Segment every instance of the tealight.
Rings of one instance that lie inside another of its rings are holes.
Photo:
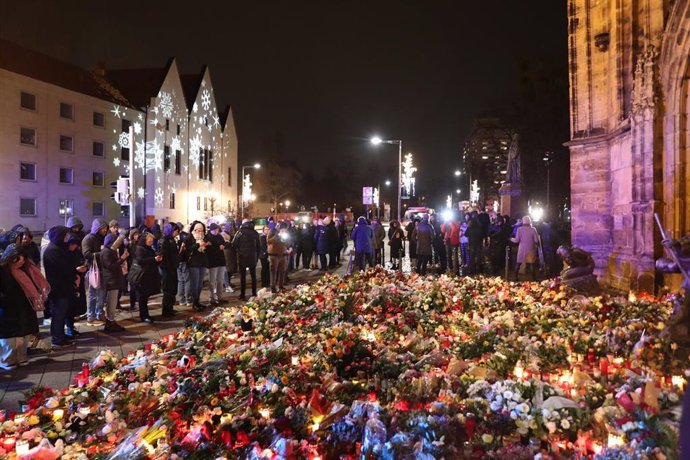
[[[53,421],[58,421],[62,419],[64,415],[64,410],[62,409],[55,409],[52,417]]]
[[[292,356],[291,361],[292,365],[294,366],[298,366],[300,362],[299,357],[297,356]]]
[[[514,369],[514,374],[517,379],[522,380],[524,376],[524,369],[520,361],[518,361]]]
[[[16,442],[16,438],[14,437],[8,437],[2,440],[2,446],[5,451],[9,451],[13,450]]]
[[[20,456],[28,454],[29,450],[29,442],[24,440],[18,440],[16,443],[15,447],[17,456]]]
[[[610,434],[608,435],[608,439],[607,446],[610,448],[615,447],[619,447],[625,445],[624,441],[623,436],[618,435],[614,434]]]
[[[672,385],[681,389],[683,388],[685,384],[685,380],[683,376],[679,375],[673,375],[671,379]]]
[[[270,418],[271,413],[270,409],[266,408],[261,408],[259,411],[259,412],[262,417],[267,419]]]
[[[79,408],[79,413],[82,415],[89,415],[91,412],[89,407],[87,406]]]

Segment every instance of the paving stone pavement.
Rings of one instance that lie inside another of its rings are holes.
[[[88,361],[101,350],[110,349],[123,356],[182,328],[186,319],[203,313],[193,311],[190,307],[174,306],[177,313],[174,317],[164,318],[160,316],[162,295],[152,297],[149,303],[150,312],[155,321],[152,325],[140,322],[137,311],[118,311],[117,322],[127,329],[120,333],[105,333],[100,328],[87,326],[86,322],[78,323],[77,328],[81,333],[73,346],[55,351],[50,350],[50,337],[49,326],[40,326],[41,352],[29,355],[29,365],[0,373],[0,409],[14,411],[19,409],[19,403],[24,397],[23,392],[38,385],[59,389],[69,386],[74,376],[81,371],[83,363]],[[324,273],[316,270],[299,270],[289,275],[288,287],[317,280]],[[223,298],[229,301],[228,306],[239,305],[239,293],[236,289],[234,293],[225,293]],[[342,265],[331,271],[344,276],[348,267],[348,256],[344,256]],[[208,302],[208,291],[205,287],[202,294],[202,302]],[[234,275],[232,283],[239,290],[239,277]],[[129,300],[125,295],[121,300],[125,306]],[[260,276],[260,266],[256,274]]]

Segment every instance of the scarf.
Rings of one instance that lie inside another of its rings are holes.
[[[31,303],[32,307],[35,311],[40,311],[44,310],[44,304],[50,291],[50,285],[39,269],[32,261],[25,259],[24,265],[19,268],[10,268],[11,275],[20,286],[26,297]]]

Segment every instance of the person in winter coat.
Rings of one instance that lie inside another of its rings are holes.
[[[391,247],[391,255],[390,253],[392,268],[394,270],[402,270],[402,259],[404,255],[404,233],[398,221],[393,219],[390,223],[389,233],[388,231],[389,244]]]
[[[459,252],[460,244],[460,226],[454,216],[449,222],[446,222],[441,225],[441,230],[446,248],[447,260],[452,273],[458,276],[460,268],[460,256]]]
[[[225,241],[223,237],[220,233],[220,226],[215,222],[210,224],[206,240],[209,244],[206,248],[206,252],[208,260],[209,286],[210,302],[211,306],[217,306],[221,303],[224,290],[223,285],[225,279],[226,267],[224,251],[225,245]]]
[[[198,310],[202,310],[206,307],[200,303],[200,298],[201,292],[206,271],[206,267],[208,267],[208,258],[206,250],[210,244],[206,239],[206,227],[201,221],[194,221],[191,225],[191,233],[187,240],[187,249],[189,252],[188,267],[190,274],[192,301],[194,309]]]
[[[189,234],[183,231],[183,227],[180,222],[177,224],[180,229],[181,230],[177,239],[177,244],[179,255],[179,261],[177,273],[178,283],[177,291],[178,303],[185,306],[191,306],[193,301],[191,293],[191,283],[190,274],[188,266],[189,255],[188,242]]]
[[[103,244],[104,238],[108,231],[108,224],[103,218],[97,218],[93,220],[90,233],[83,238],[82,245],[82,252],[85,259],[90,270],[96,270],[99,263],[100,251]],[[87,319],[88,326],[100,326],[104,324],[102,320],[106,296],[106,290],[101,287],[94,287],[88,282]],[[90,279],[89,275],[86,280]]]
[[[178,280],[177,276],[180,257],[176,239],[179,234],[179,229],[176,223],[167,223],[164,228],[163,237],[160,253],[162,260],[159,266],[162,280],[163,299],[162,302],[162,316],[167,317],[171,317],[175,315],[174,307],[178,284]]]
[[[21,243],[21,250],[25,257],[33,261],[35,265],[40,266],[41,260],[41,256],[40,249],[37,244],[33,240],[33,236],[31,232],[28,227],[23,227]]]
[[[538,260],[538,254],[539,236],[536,230],[532,225],[531,217],[525,215],[522,219],[522,225],[517,229],[515,238],[511,238],[511,242],[518,244],[518,248],[515,271],[515,280],[517,281],[521,264],[526,264],[526,271],[530,272],[531,279],[534,280],[536,275],[536,264]]]
[[[41,310],[51,287],[41,273],[39,268],[31,260],[24,257],[19,246],[11,243],[4,251],[0,259],[0,285],[3,293],[0,299],[0,369],[9,370],[27,363],[27,351],[32,335],[38,335],[38,319],[35,310]]]
[[[338,232],[334,222],[332,221],[330,217],[326,217],[323,222],[326,227],[326,232],[328,244],[328,268],[332,269],[336,267],[338,263],[337,259],[339,255],[340,249],[340,242]]]
[[[75,289],[74,295],[70,303],[70,307],[65,318],[65,323],[66,329],[65,334],[67,338],[71,340],[80,334],[75,327],[76,317],[86,314],[86,301],[84,297],[84,289],[83,285],[85,274],[88,268],[82,255],[81,250],[81,241],[78,234],[68,233],[66,246],[68,255],[75,270],[80,279]],[[46,311],[50,304],[49,301],[46,305]]]
[[[270,259],[271,277],[271,291],[274,293],[284,289],[285,279],[287,264],[287,258],[289,255],[289,236],[287,226],[282,222],[278,227],[270,230],[267,236],[268,255]]]
[[[465,234],[468,240],[469,254],[469,273],[476,274],[483,272],[482,261],[482,249],[483,235],[481,225],[477,217],[471,217],[469,221]]]
[[[434,254],[434,263],[439,265],[439,274],[445,273],[447,269],[447,257],[443,234],[441,230],[441,223],[437,220],[436,215],[431,215],[429,218],[429,224],[433,227],[434,233],[434,237],[432,241],[432,246]]]
[[[148,301],[151,296],[160,293],[161,280],[159,272],[158,265],[162,260],[163,256],[157,255],[153,247],[155,238],[153,234],[149,232],[145,232],[140,238],[138,243],[134,251],[134,262],[140,266],[143,273],[140,280],[136,286],[138,302],[139,302],[139,313],[141,321],[151,324],[154,322],[149,313],[148,306]]]
[[[121,256],[118,251],[124,240],[124,236],[119,236],[115,233],[108,233],[104,239],[104,245],[101,251],[101,282],[107,293],[106,296],[107,299],[105,313],[106,322],[105,320],[104,332],[121,332],[125,329],[116,322],[116,309],[119,293],[125,284],[125,280],[122,269],[122,266],[126,264],[127,255]]]
[[[385,247],[384,242],[386,235],[385,230],[377,218],[373,218],[371,227],[373,231],[373,246],[375,261],[375,265],[383,265],[385,258]]]
[[[130,228],[125,244],[128,254],[127,263],[128,273],[131,272],[131,267],[134,262],[134,251],[139,241],[141,234],[140,230],[136,228]],[[137,302],[136,289],[134,285],[127,278],[128,289],[130,301],[128,310],[133,310]]]
[[[303,269],[308,271],[311,267],[311,261],[314,250],[314,226],[309,222],[301,224],[299,231],[300,244],[299,245],[300,253],[297,254],[297,265],[299,265],[299,260],[301,255]]]
[[[74,299],[81,279],[80,272],[86,272],[86,266],[75,267],[76,259],[69,253],[67,244],[69,241],[68,228],[61,226],[55,226],[48,231],[50,242],[43,255],[43,261],[46,277],[51,286],[51,291],[48,298],[52,314],[51,326],[52,346],[59,347],[72,344],[65,333],[65,326],[70,323]]]
[[[338,219],[339,223],[340,224],[338,228],[340,244],[341,252],[342,254],[348,246],[347,239],[348,236],[347,227],[344,216],[341,215]]]
[[[234,222],[225,223],[222,234],[225,242],[224,247],[224,253],[226,268],[226,274],[227,286],[225,291],[231,293],[233,292],[232,283],[232,275],[238,272],[237,265],[237,254],[236,250],[232,244],[232,242],[237,231]]]
[[[85,261],[82,250],[82,241],[86,235],[84,231],[83,232],[84,225],[82,221],[79,217],[70,217],[67,221],[67,226],[69,229],[69,238],[73,244],[75,240],[78,244],[78,247],[73,252],[73,256],[80,261],[77,266],[85,265]],[[73,317],[85,319],[87,314],[86,273],[79,273],[81,279],[79,285],[77,295],[73,304]]]
[[[422,275],[426,275],[427,271],[427,265],[431,259],[432,255],[432,245],[435,233],[433,228],[429,223],[428,216],[425,215],[417,225],[413,233],[413,238],[416,242],[417,266],[416,264],[417,272]]]
[[[270,230],[269,226],[264,226],[262,232],[260,236],[260,250],[261,272],[261,282],[263,287],[267,287],[270,286],[270,262],[269,258],[268,251],[267,237]]]
[[[354,243],[356,264],[360,270],[365,270],[365,261],[369,266],[373,266],[373,243],[374,233],[371,227],[368,225],[365,216],[358,217],[357,224],[351,234],[351,238]]]
[[[416,226],[419,220],[415,217],[407,224],[405,228],[407,240],[409,241],[409,255],[410,259],[417,259],[417,244],[414,238],[414,231]]]
[[[320,267],[321,271],[326,271],[328,267],[327,255],[330,253],[330,242],[328,236],[328,229],[323,220],[318,220],[314,235],[315,247],[320,260]]]
[[[249,270],[251,280],[252,296],[257,296],[257,287],[256,266],[261,252],[260,237],[248,219],[244,219],[240,228],[235,234],[231,245],[236,252],[239,272],[240,276],[240,300],[246,300],[245,294],[246,292],[246,278],[247,270]]]

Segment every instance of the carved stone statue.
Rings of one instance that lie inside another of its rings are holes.
[[[508,160],[506,182],[513,184],[522,184],[519,145],[519,134],[515,132],[512,135],[508,153]]]
[[[561,282],[566,285],[579,292],[591,295],[595,295],[601,293],[601,288],[593,272],[595,267],[595,263],[590,253],[579,248],[573,247],[559,246],[556,253],[563,259],[564,267],[560,275]]]
[[[686,278],[681,286],[685,292],[683,305],[678,302],[674,309],[674,313],[668,321],[668,332],[672,340],[679,344],[690,348],[690,281]],[[658,271],[674,273],[680,270],[679,263],[685,269],[686,273],[690,270],[690,236],[684,236],[680,241],[670,239],[662,241],[662,245],[669,251],[674,253],[678,262],[666,257],[662,257],[656,261],[656,267]]]

